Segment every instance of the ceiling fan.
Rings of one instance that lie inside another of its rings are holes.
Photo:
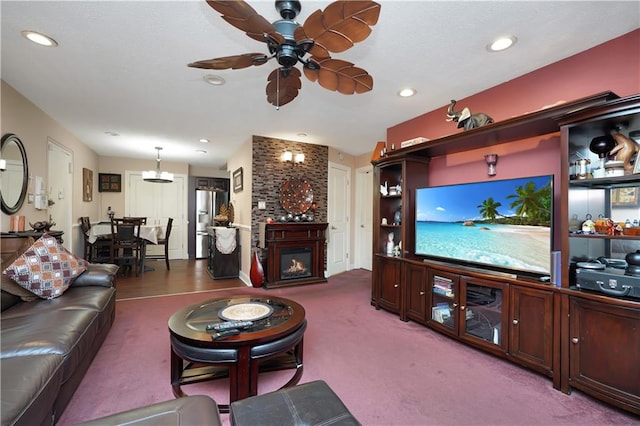
[[[323,11],[317,10],[301,25],[294,20],[301,10],[300,1],[275,0],[275,8],[283,19],[270,23],[244,1],[207,0],[208,5],[222,14],[222,18],[230,24],[243,31],[251,38],[267,44],[269,55],[261,53],[248,53],[199,61],[188,64],[189,67],[208,69],[240,69],[264,64],[274,57],[280,66],[268,75],[266,90],[267,101],[278,108],[292,101],[298,94],[301,84],[301,72],[294,66],[299,62],[303,64],[303,72],[310,81],[317,82],[324,88],[344,94],[364,93],[373,89],[373,78],[363,69],[356,67],[350,62],[331,58],[329,53],[339,53],[366,39],[372,31],[370,27],[377,23],[381,6],[377,2],[366,0],[338,0],[328,5]]]

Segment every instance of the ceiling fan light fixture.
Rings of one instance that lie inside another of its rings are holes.
[[[144,181],[156,183],[172,183],[174,180],[174,174],[167,172],[162,172],[160,169],[160,150],[162,150],[162,147],[154,147],[157,151],[156,170],[145,171],[141,173]]]
[[[487,50],[491,52],[498,52],[503,51],[511,47],[517,42],[517,37],[510,35],[508,36],[503,36],[496,39],[487,45]]]
[[[412,88],[403,88],[405,89],[401,89],[398,93],[398,96],[403,97],[410,97],[414,96],[417,92],[418,91]]]
[[[58,42],[51,37],[45,34],[35,31],[29,30],[25,30],[20,32],[24,37],[33,42],[40,45],[47,47],[58,47]]]

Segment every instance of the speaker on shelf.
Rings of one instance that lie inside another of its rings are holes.
[[[553,285],[557,286],[561,286],[562,275],[561,256],[561,251],[552,251],[550,257],[551,273],[550,280]]]

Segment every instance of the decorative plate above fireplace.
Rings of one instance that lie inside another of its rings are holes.
[[[309,210],[313,202],[313,191],[309,182],[303,179],[291,179],[286,181],[285,181],[280,190],[280,202],[285,211],[293,215],[298,215],[304,213]]]

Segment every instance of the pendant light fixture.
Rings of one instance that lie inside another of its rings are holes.
[[[143,180],[148,182],[163,183],[169,183],[173,182],[174,178],[174,174],[167,172],[161,172],[160,167],[160,161],[161,163],[160,154],[160,150],[162,150],[162,147],[154,147],[157,151],[156,170],[146,171],[142,173]]]

